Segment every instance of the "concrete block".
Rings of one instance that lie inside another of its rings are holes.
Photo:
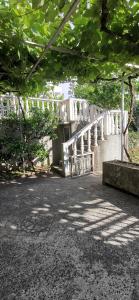
[[[115,161],[111,161],[103,162],[103,184],[107,184],[119,189],[120,189],[129,193],[131,193],[139,197],[139,164],[136,164],[125,162],[114,160]]]

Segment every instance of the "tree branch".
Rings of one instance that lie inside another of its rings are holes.
[[[117,81],[121,81],[123,80],[123,76],[109,78],[105,78],[103,77],[97,76],[95,79],[90,81],[90,83],[95,84],[99,82],[100,81],[113,82]],[[128,75],[124,75],[125,78],[126,76],[129,80],[129,78],[131,79],[135,79],[139,77],[139,73],[132,74],[131,72],[130,76],[128,73]],[[124,81],[125,84],[129,86],[129,82]]]
[[[96,79],[95,80],[91,80],[90,83],[96,84],[97,83],[100,81],[114,82],[115,81],[122,80],[121,77],[114,77],[110,78],[96,77]]]
[[[135,100],[135,95],[134,88],[132,82],[132,76],[130,76],[129,75],[128,80],[129,89],[131,97],[130,107],[128,121],[125,129],[123,134],[125,135],[131,123],[133,115],[133,112]]]
[[[109,29],[107,25],[108,25],[109,12],[108,7],[108,0],[101,0],[101,10],[100,25],[100,29],[101,31],[106,33],[114,37],[126,40],[129,42],[136,43],[138,43],[138,40],[133,36],[135,35],[131,35],[127,33],[126,34],[112,31],[113,30]]]
[[[70,18],[72,14],[73,14],[77,7],[77,6],[80,2],[80,0],[74,0],[68,11],[63,19],[55,33],[53,35],[48,43],[49,44],[46,44],[44,49],[41,55],[37,61],[33,66],[26,79],[29,80],[32,75],[32,74],[36,69],[39,64],[43,58],[45,53],[52,45],[56,40],[59,35],[63,29],[65,25]]]
[[[132,164],[132,160],[130,155],[126,147],[125,146],[124,144],[124,149],[127,157],[130,163],[131,162]]]
[[[51,47],[47,50],[49,51],[49,49],[53,51],[55,51],[61,53],[69,54],[74,56],[78,56],[78,57],[91,59],[96,60],[100,60],[94,57],[89,56],[85,53],[82,53],[77,50],[73,49],[65,48],[64,47],[50,46]],[[45,45],[36,43],[31,41],[27,41],[27,40],[24,42],[32,47],[36,47],[44,49],[45,47]]]

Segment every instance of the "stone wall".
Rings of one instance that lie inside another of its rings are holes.
[[[103,165],[103,184],[107,184],[119,189],[126,191],[126,192],[131,193],[139,197],[139,164],[136,164],[118,161],[110,161],[108,162],[104,162]]]

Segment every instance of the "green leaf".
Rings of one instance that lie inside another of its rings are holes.
[[[32,8],[35,9],[40,7],[44,5],[44,0],[32,0]]]

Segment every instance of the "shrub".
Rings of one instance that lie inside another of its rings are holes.
[[[46,109],[42,111],[37,108],[31,110],[30,117],[26,118],[22,115],[13,114],[6,118],[0,120],[0,164],[11,170],[33,167],[33,162],[34,158],[38,157],[42,160],[48,157],[48,152],[42,140],[43,137],[48,136],[51,138],[56,138],[55,131],[58,121],[54,113]]]

